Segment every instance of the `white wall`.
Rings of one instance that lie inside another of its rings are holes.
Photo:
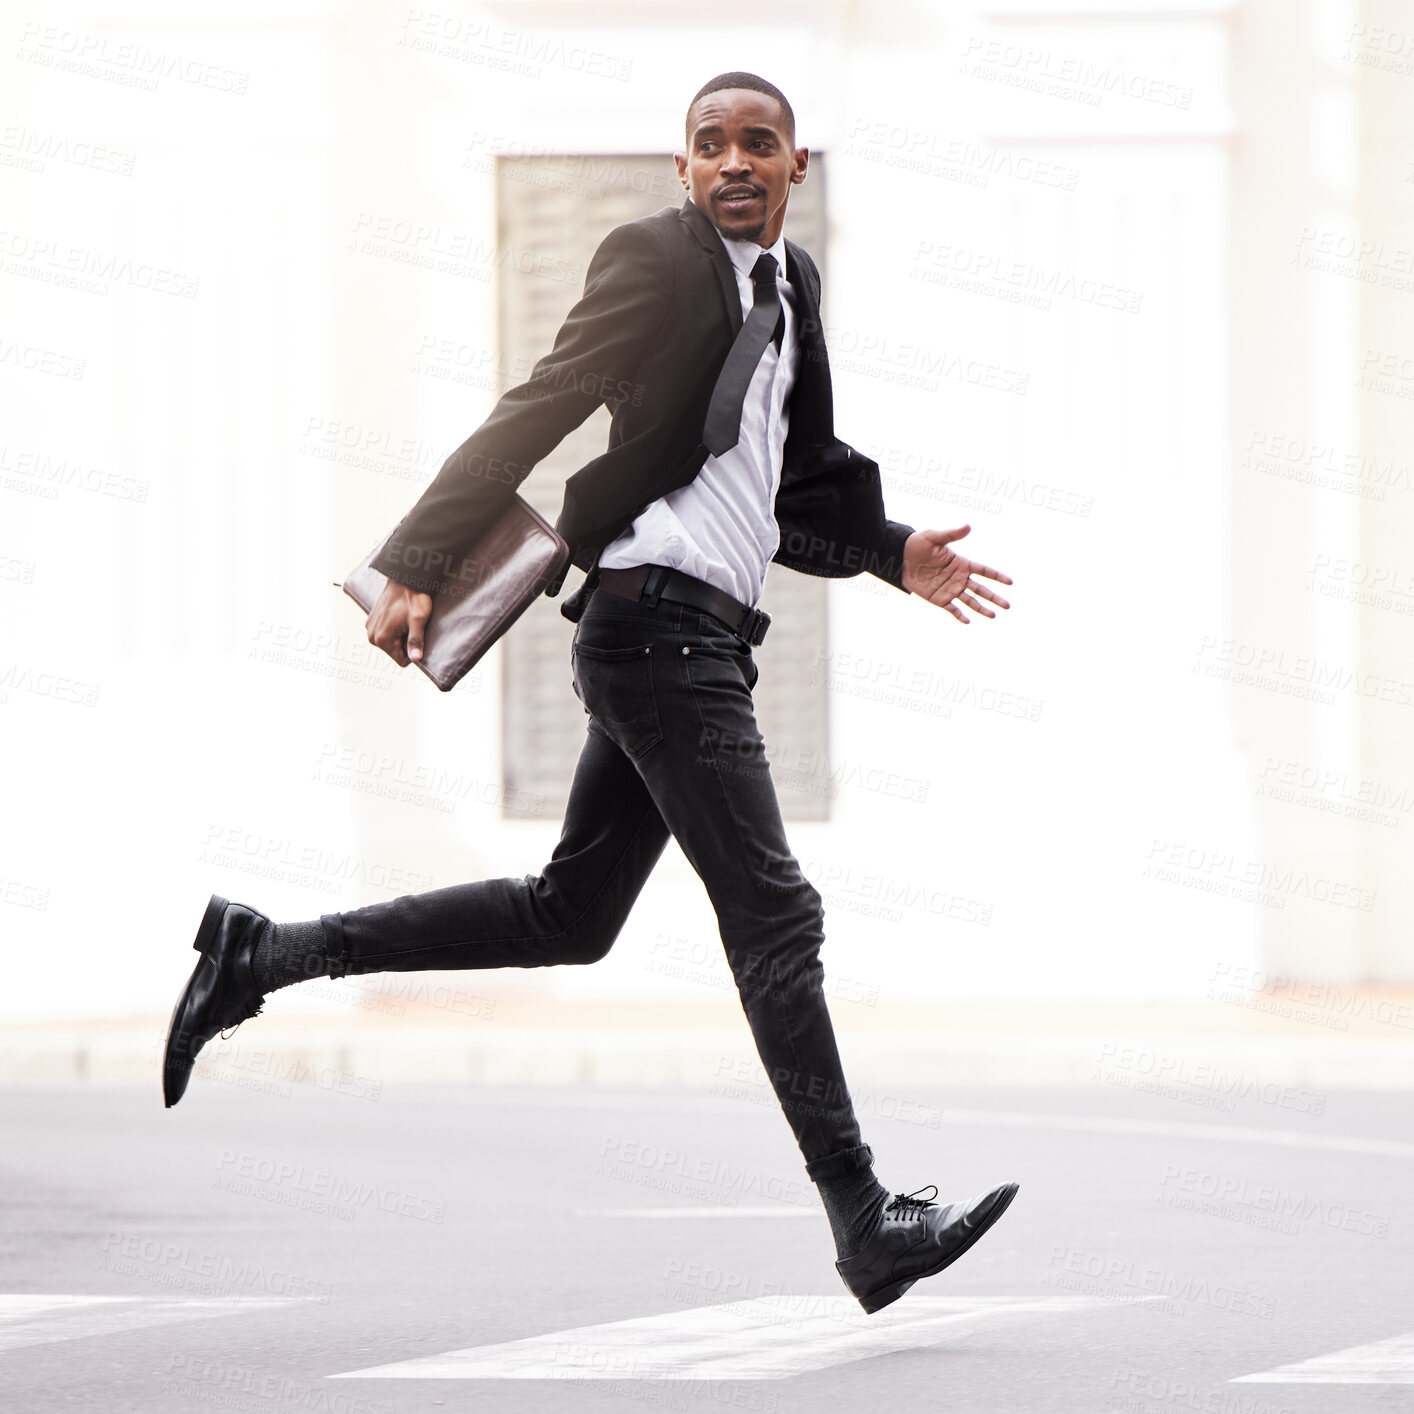
[[[728,67],[755,67],[793,96],[801,141],[830,154],[830,324],[839,432],[884,465],[890,514],[926,527],[972,523],[971,552],[1014,576],[1011,612],[969,625],[865,581],[833,590],[834,751],[842,779],[832,822],[792,828],[796,851],[827,897],[831,973],[892,995],[1203,995],[1216,966],[1256,964],[1263,930],[1350,922],[1350,907],[1243,884],[1262,865],[1251,764],[1263,755],[1261,712],[1238,729],[1230,678],[1208,676],[1231,632],[1234,546],[1261,532],[1262,502],[1234,508],[1229,401],[1232,291],[1284,251],[1230,265],[1231,14],[1226,5],[1146,6],[754,6],[728,27],[684,5],[595,5],[592,30],[573,7],[530,3],[460,8],[442,27],[377,6],[36,11],[3,63],[0,585],[5,607],[0,708],[8,759],[0,906],[5,1016],[90,1015],[164,1011],[190,964],[188,941],[212,889],[292,919],[490,874],[533,872],[553,846],[558,822],[501,819],[494,662],[449,698],[372,658],[353,608],[332,587],[492,405],[489,390],[444,385],[416,371],[421,337],[450,330],[494,348],[496,224],[484,152],[671,150],[696,85]],[[687,993],[724,973],[702,890],[672,850],[610,959],[596,968],[496,975],[494,986],[569,995]],[[353,785],[440,769],[460,778],[455,809],[374,799]],[[75,290],[56,277],[113,257],[144,272]],[[406,257],[460,243],[480,253],[439,274]],[[344,752],[387,752],[391,765],[329,778]],[[666,975],[671,951],[711,960],[688,981]],[[114,150],[112,172],[74,156],[83,142]],[[149,269],[195,290],[190,297],[147,288]],[[152,92],[131,84],[133,62],[162,72]]]

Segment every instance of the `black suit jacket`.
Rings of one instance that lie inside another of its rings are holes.
[[[373,563],[377,569],[411,588],[434,592],[456,576],[474,539],[501,511],[532,468],[601,404],[612,412],[608,448],[568,479],[557,528],[570,545],[572,562],[584,569],[649,503],[692,481],[709,455],[700,438],[715,381],[743,319],[734,267],[709,219],[689,200],[616,228],[603,239],[589,265],[583,295],[566,318],[549,353],[537,363],[527,381],[507,391],[481,426],[451,455]],[[794,291],[800,352],[775,513],[782,537],[774,561],[806,573],[839,578],[867,571],[902,589],[903,544],[913,528],[885,517],[877,464],[834,437],[830,374],[819,313],[820,279],[810,255],[787,238],[787,277]]]

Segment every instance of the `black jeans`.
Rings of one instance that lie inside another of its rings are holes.
[[[573,685],[588,715],[586,740],[577,764],[559,841],[541,874],[457,885],[323,917],[333,973],[591,964],[606,956],[671,834],[705,885],[757,1049],[813,1179],[836,1177],[872,1163],[850,1100],[822,987],[823,906],[788,845],[750,693],[758,674],[749,647],[709,614],[665,601],[652,607],[599,589],[592,595],[576,630],[572,653]]]

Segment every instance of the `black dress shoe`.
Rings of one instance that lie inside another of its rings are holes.
[[[174,1007],[167,1037],[163,1066],[163,1094],[166,1108],[175,1105],[185,1092],[196,1057],[204,1044],[219,1032],[259,1013],[264,999],[253,978],[252,955],[268,919],[257,911],[212,895],[192,947],[203,954]]]
[[[910,1195],[897,1194],[884,1209],[878,1229],[864,1250],[836,1263],[838,1271],[867,1314],[873,1313],[896,1300],[918,1280],[940,1272],[968,1250],[1005,1211],[1018,1189],[1017,1183],[1007,1183],[965,1202],[942,1205]]]

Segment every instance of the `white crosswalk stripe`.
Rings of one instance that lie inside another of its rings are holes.
[[[1281,1366],[1265,1372],[1240,1377],[1230,1382],[1320,1384],[1414,1385],[1414,1332]]]
[[[910,1296],[870,1317],[848,1296],[778,1295],[571,1329],[525,1339],[458,1350],[353,1371],[331,1378],[581,1380],[778,1380],[874,1356],[936,1345],[957,1327],[991,1318],[1059,1314],[1111,1305],[1103,1299],[1075,1296],[1044,1298]]]
[[[0,1294],[0,1352],[36,1345],[125,1332],[144,1327],[288,1306],[294,1298],[235,1297],[209,1300],[83,1295],[34,1294]]]

